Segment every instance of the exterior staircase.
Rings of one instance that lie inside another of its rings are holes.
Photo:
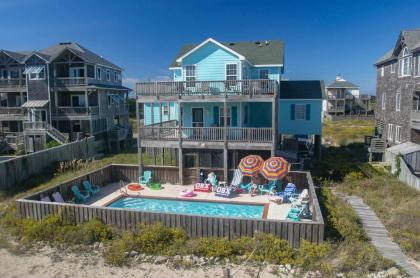
[[[46,128],[46,132],[49,136],[60,144],[62,145],[68,143],[69,141],[69,137],[66,135],[65,135],[51,125],[47,123]]]
[[[360,98],[356,97],[354,99],[357,104],[365,111],[369,110],[368,109],[368,105],[361,100]]]

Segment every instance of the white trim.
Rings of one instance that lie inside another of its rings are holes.
[[[237,56],[241,60],[245,60],[245,57],[242,55],[236,52],[230,48],[215,40],[211,38],[208,38],[208,39],[204,41],[177,59],[176,62],[181,63],[184,58],[197,50],[206,44],[210,42],[211,42],[228,51]]]
[[[395,141],[396,143],[400,143],[401,141],[401,128],[402,130],[401,126],[397,125],[395,125]]]
[[[393,141],[394,131],[393,133],[394,125],[390,123],[388,125],[387,135],[387,139],[390,141]]]
[[[227,62],[226,64],[225,62],[224,70],[225,68],[224,73],[224,80],[227,80],[227,66],[230,65],[236,65],[236,80],[240,80],[239,77],[239,64],[237,63]],[[228,76],[232,76],[234,75],[230,75]]]
[[[180,69],[182,70],[182,66],[178,66],[180,67],[169,67],[169,70],[173,70]]]
[[[381,106],[382,110],[385,110],[386,108],[386,93],[383,93],[381,97]]]
[[[39,58],[47,63],[49,63],[49,61],[42,57],[38,54],[36,53],[32,53],[31,55],[24,59],[25,60],[21,63],[24,64],[25,64],[27,60],[29,60],[32,56],[36,55],[35,56],[39,57]],[[11,58],[15,60],[15,59],[11,57]],[[6,52],[5,54],[7,55]],[[8,56],[10,57],[9,54]]]
[[[106,81],[111,81],[111,70],[110,69],[106,69]]]
[[[102,80],[102,68],[98,66],[95,65],[95,79],[100,80]],[[99,70],[100,75],[98,78],[98,71]]]
[[[191,107],[191,127],[195,127],[193,125],[194,122],[193,121],[194,112],[193,114],[193,109],[202,109],[203,120],[202,124],[203,122],[203,126],[204,128],[205,120],[205,110],[204,106],[198,106],[194,107],[195,106]]]
[[[264,64],[262,65],[252,65],[255,67],[283,67],[283,64]]]
[[[183,72],[182,77],[185,82],[193,82],[197,81],[197,71],[196,73],[197,68],[195,64],[187,64],[189,65],[185,65]],[[187,76],[187,67],[189,66],[193,66],[194,68],[194,75],[189,75]],[[193,77],[194,79],[194,81],[187,81],[187,77],[189,77],[189,78]],[[188,87],[187,85],[186,87]]]
[[[401,105],[401,93],[396,93],[395,103],[395,107],[396,111],[400,111]]]

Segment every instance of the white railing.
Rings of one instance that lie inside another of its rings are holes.
[[[79,86],[83,86],[87,85],[87,78],[83,77],[57,77],[54,79],[54,83],[56,87],[66,87]]]
[[[24,115],[24,111],[23,108],[19,107],[0,107],[0,116],[16,116],[14,115],[22,116]]]
[[[55,115],[58,116],[72,116],[70,115],[76,116],[91,115],[95,115],[99,114],[99,107],[96,106],[92,107],[57,107],[55,110]]]
[[[8,88],[21,87],[26,86],[26,79],[0,79],[0,88]]]
[[[149,140],[176,141],[180,139],[180,130],[183,141],[199,141],[220,142],[224,141],[237,142],[245,142],[268,143],[272,142],[272,128],[238,128],[230,127],[226,129],[226,137],[224,127],[183,127],[180,129],[177,127],[140,127],[140,139]]]
[[[47,127],[47,122],[24,122],[23,125],[24,129],[35,130],[45,130]]]
[[[173,95],[183,95],[187,96],[202,95],[204,96],[209,95],[219,95],[221,94],[226,95],[272,95],[278,92],[278,84],[277,80],[261,79],[255,80],[211,81],[173,81],[151,82],[141,82],[136,84],[137,96],[150,96]]]

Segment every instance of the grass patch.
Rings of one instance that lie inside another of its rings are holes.
[[[420,193],[416,190],[402,183],[392,176],[383,174],[381,175],[375,174],[371,179],[357,179],[346,177],[344,182],[337,185],[338,190],[347,194],[360,196],[366,204],[370,206],[386,227],[390,233],[394,241],[398,243],[401,247],[408,255],[416,260],[420,260]]]
[[[336,122],[328,121],[323,122],[323,138],[331,140],[332,146],[344,146],[350,143],[364,142],[364,136],[373,135],[375,130],[375,125],[374,121],[368,120],[345,120],[341,121],[334,121]]]

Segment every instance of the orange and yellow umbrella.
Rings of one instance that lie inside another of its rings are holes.
[[[241,160],[238,167],[244,176],[255,176],[259,173],[261,168],[264,161],[259,155],[250,155],[241,159]]]
[[[288,172],[289,168],[289,164],[284,158],[280,157],[271,157],[264,162],[261,169],[261,173],[266,179],[271,180],[277,180],[285,176]]]

